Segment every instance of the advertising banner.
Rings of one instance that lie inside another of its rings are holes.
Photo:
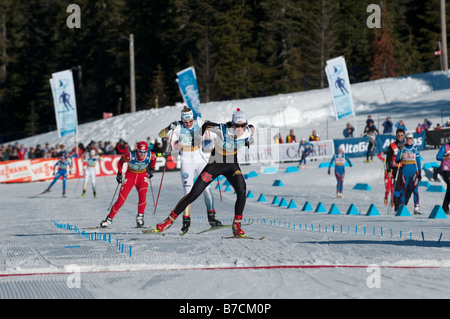
[[[200,104],[200,100],[196,76],[194,67],[189,67],[177,73],[177,81],[181,94],[183,97],[184,101],[187,105],[192,110],[194,114],[194,118],[201,117]]]
[[[75,135],[77,132],[78,121],[77,123],[77,110],[75,92],[73,78],[71,69],[51,74],[50,85],[52,90],[56,119],[58,135],[59,137]]]
[[[243,164],[260,163],[271,163],[295,161],[300,161],[303,152],[303,148],[300,148],[300,143],[287,143],[285,144],[255,145],[251,145],[250,148],[245,148],[239,151],[238,156],[238,161]],[[333,140],[322,140],[324,141],[310,142],[314,147],[314,151],[306,158],[309,160],[330,157],[334,154],[334,144]]]
[[[13,161],[0,162],[0,183],[11,183],[28,182],[50,180],[54,178],[53,173],[54,167],[58,160],[54,158],[48,159],[18,160]],[[112,176],[117,174],[117,168],[121,155],[101,156],[101,160],[96,164],[96,176]],[[166,164],[166,171],[180,171],[180,165],[179,157],[175,155],[164,156],[158,157],[155,167],[155,172],[162,172]],[[86,164],[81,158],[69,158],[72,163],[72,167],[68,172],[68,179],[79,178],[83,178]]]
[[[369,142],[368,138],[365,135],[364,137],[356,138],[338,139],[334,140],[334,146],[336,154],[339,146],[343,145],[344,151],[348,157],[364,157],[367,153],[367,149]],[[373,155],[385,152],[388,148],[390,144],[396,140],[395,135],[378,135],[376,139],[376,148]],[[421,150],[425,149],[426,143],[426,136],[425,131],[419,134],[414,132],[414,144],[418,146],[420,151]]]
[[[327,61],[325,69],[327,76],[328,81],[332,96],[334,108],[335,108],[336,120],[344,119],[349,117],[354,116],[354,109],[353,105],[349,78],[345,60],[344,57],[338,57]]]

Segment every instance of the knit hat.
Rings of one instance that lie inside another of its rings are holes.
[[[233,124],[240,123],[247,123],[247,118],[244,112],[239,109],[241,108],[239,108],[233,113],[232,118],[232,122]]]

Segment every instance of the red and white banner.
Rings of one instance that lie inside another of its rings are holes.
[[[13,161],[0,162],[0,183],[11,183],[28,182],[50,180],[54,178],[53,171],[58,159],[50,159],[17,160]],[[101,156],[101,160],[96,164],[96,176],[111,176],[117,174],[118,163],[121,157],[121,155]],[[179,170],[180,166],[179,159],[175,156],[169,156],[165,157],[158,157],[156,162],[155,171],[162,171],[167,162],[166,170],[170,171]],[[86,163],[80,158],[72,158],[72,167],[69,172],[68,179],[81,178],[84,176],[84,170]]]

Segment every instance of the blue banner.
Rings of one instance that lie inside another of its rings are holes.
[[[194,118],[201,117],[200,106],[200,101],[198,89],[197,80],[194,67],[189,67],[177,73],[177,80],[179,87],[180,91],[184,101],[187,105],[192,110],[194,114]]]
[[[345,60],[344,57],[339,57],[327,61],[327,64],[325,68],[326,73],[333,100],[333,104],[335,108],[336,120],[338,120],[353,116],[354,116],[354,109],[353,105],[349,78]]]
[[[367,153],[367,150],[369,142],[368,138],[366,136],[358,138],[338,139],[334,139],[335,154],[341,144],[344,148],[344,153],[346,153],[348,157],[365,157]],[[395,135],[378,135],[376,139],[376,147],[373,155],[385,152],[388,148],[390,144],[396,140]],[[426,133],[424,130],[421,134],[414,133],[414,145],[418,146],[419,150],[425,149],[426,143]]]
[[[77,133],[77,111],[75,91],[72,72],[71,70],[65,70],[57,73],[53,73],[50,82],[54,103],[57,127],[59,137],[70,136]]]

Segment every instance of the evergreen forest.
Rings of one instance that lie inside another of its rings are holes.
[[[441,37],[440,0],[95,0],[32,0],[26,1],[0,0],[0,102],[1,116],[0,143],[56,129],[55,117],[49,80],[52,73],[72,68],[77,94],[78,122],[83,123],[102,118],[104,111],[116,115],[130,112],[130,69],[129,36],[134,35],[136,99],[137,110],[173,105],[182,100],[176,81],[176,73],[190,66],[195,66],[201,102],[249,98],[328,87],[324,68],[328,59],[340,56],[345,56],[350,78],[353,83],[388,77],[399,76],[441,69],[440,56],[436,55]],[[366,10],[371,3],[381,7],[380,28],[369,28],[367,21],[372,12]],[[66,9],[73,3],[80,7],[80,28],[67,27],[71,12]]]

